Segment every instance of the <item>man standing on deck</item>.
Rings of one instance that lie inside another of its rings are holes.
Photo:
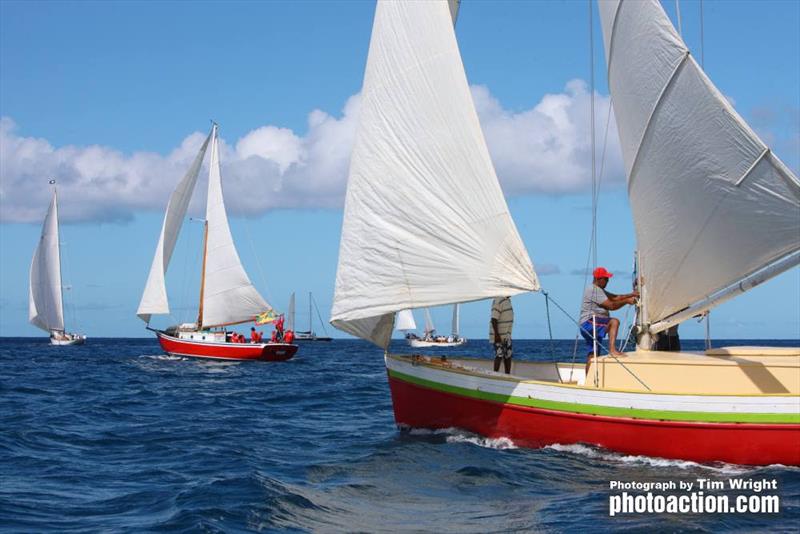
[[[593,283],[585,289],[582,302],[580,316],[580,332],[589,345],[589,355],[593,355],[593,336],[595,332],[598,343],[608,334],[609,340],[609,353],[613,355],[622,355],[616,348],[616,339],[619,327],[619,320],[610,316],[609,311],[616,310],[628,304],[634,305],[639,295],[638,291],[623,295],[616,295],[605,290],[609,280],[614,275],[602,267],[597,267],[593,272]]]
[[[489,338],[493,345],[495,353],[494,366],[494,371],[499,372],[501,359],[504,363],[504,369],[506,374],[510,374],[511,370],[511,359],[513,354],[511,337],[514,317],[511,302],[509,297],[496,297],[493,301],[492,305],[490,325],[490,333]]]

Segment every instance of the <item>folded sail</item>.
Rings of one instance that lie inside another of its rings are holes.
[[[212,134],[206,219],[208,228],[204,289],[202,311],[202,327],[210,327],[252,321],[259,314],[271,308],[253,286],[242,265],[234,244],[229,226],[222,193],[217,126],[213,125]]]
[[[648,323],[659,323],[652,331],[669,327],[667,318],[693,305],[695,314],[721,300],[705,298],[742,281],[755,272],[779,262],[780,268],[768,271],[772,277],[798,263],[800,244],[800,183],[795,175],[766,147],[701,70],[656,0],[608,0],[600,2],[610,86],[628,179],[628,189],[636,229],[644,306]]]
[[[33,257],[30,269],[29,286],[29,319],[30,323],[48,332],[55,331],[64,331],[64,325],[60,260],[57,196],[54,190],[53,197],[43,224],[40,240]]]
[[[351,161],[331,322],[339,329],[387,347],[397,310],[451,304],[539,289],[533,266],[511,218],[486,147],[457,46],[449,4],[445,2],[408,2],[378,1],[363,87],[358,130]]]
[[[169,314],[169,307],[165,282],[165,275],[187,211],[188,205],[192,196],[211,135],[209,133],[191,166],[170,197],[167,207],[160,235],[146,285],[138,309],[137,314],[144,322],[149,323],[152,315]]]

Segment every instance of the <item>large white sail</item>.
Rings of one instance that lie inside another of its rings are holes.
[[[47,332],[58,331],[64,332],[64,325],[60,255],[57,196],[55,190],[44,222],[40,239],[31,263],[29,282],[29,322]]]
[[[507,208],[480,127],[457,46],[449,4],[445,2],[409,2],[379,1],[376,10],[363,88],[358,130],[351,161],[331,322],[338,328],[386,347],[390,339],[395,311],[476,300],[539,289],[538,279]]]
[[[137,314],[144,322],[149,323],[152,315],[169,314],[169,307],[165,281],[166,272],[185,217],[186,213],[211,136],[209,133],[191,166],[170,197],[165,214],[160,235],[147,281],[139,306]]]
[[[404,310],[397,311],[397,313],[395,328],[401,331],[416,330],[416,325],[412,311],[408,309]]]
[[[722,299],[709,297],[726,291],[752,274],[776,263],[766,274],[772,277],[800,262],[800,182],[745,123],[696,63],[657,0],[606,0],[600,2],[610,86],[628,179],[628,189],[636,229],[644,308],[652,332],[669,327],[671,323],[708,308]],[[690,307],[690,313],[676,314]]]
[[[213,125],[212,132],[207,207],[206,215],[207,225],[207,242],[202,314],[202,327],[211,327],[244,322],[254,319],[256,315],[271,308],[254,287],[243,268],[232,238],[229,226],[222,193],[217,126]]]

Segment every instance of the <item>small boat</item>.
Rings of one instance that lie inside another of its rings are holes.
[[[299,331],[295,330],[296,323],[295,319],[296,314],[295,309],[296,299],[294,291],[290,296],[288,316],[287,329],[294,331],[294,342],[329,342],[333,339],[327,335],[324,324],[320,321],[322,327],[326,334],[325,336],[319,336],[313,331],[312,316],[312,306],[317,307],[311,292],[309,292],[309,323],[308,330],[304,331]],[[317,313],[319,316],[319,311],[317,308]]]
[[[242,265],[235,247],[229,226],[223,198],[219,157],[218,127],[215,123],[189,170],[170,197],[152,265],[137,314],[156,335],[163,350],[172,355],[225,360],[254,360],[281,361],[291,359],[298,347],[292,343],[251,341],[246,343],[243,337],[226,330],[228,326],[253,322],[263,324],[276,318],[274,311],[253,286]],[[165,276],[197,179],[209,143],[211,148],[207,205],[204,227],[203,260],[197,321],[160,330],[149,327],[152,315],[169,313]]]
[[[31,263],[29,281],[29,322],[50,334],[50,345],[60,346],[83,345],[87,339],[85,335],[70,333],[65,330],[59,232],[57,192],[54,186],[52,200],[43,224],[41,236]]]
[[[453,28],[459,1],[443,2],[398,2],[378,1],[368,55],[357,134],[350,165],[331,323],[340,329],[383,348],[396,423],[401,427],[436,428],[459,427],[493,438],[505,437],[522,446],[585,443],[624,453],[705,462],[800,465],[800,348],[732,347],[697,353],[651,351],[653,337],[799,264],[800,181],[749,128],[694,60],[657,0],[600,2],[611,90],[628,178],[628,189],[637,237],[639,303],[636,350],[622,356],[593,354],[587,370],[583,362],[513,362],[510,375],[493,372],[491,358],[439,358],[388,352],[396,315],[403,310],[516,295],[540,290],[540,283],[505,202],[475,111]]]
[[[406,340],[411,347],[418,348],[439,348],[460,346],[466,343],[466,339],[459,335],[459,322],[460,312],[459,303],[453,304],[452,329],[452,333],[448,336],[437,335],[435,328],[429,309],[425,307],[425,316],[426,322],[424,334],[420,337],[413,333],[406,333]],[[401,322],[400,314],[407,312],[411,317],[412,329],[416,328],[411,310],[404,310],[398,313],[398,324],[402,323]],[[398,325],[398,330],[408,330]]]

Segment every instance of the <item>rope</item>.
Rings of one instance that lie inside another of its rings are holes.
[[[324,332],[327,337],[328,333],[323,320],[322,321],[321,315],[319,309],[315,300],[310,296],[312,302],[317,314],[319,320]]]
[[[644,387],[649,391],[652,391],[646,384],[621,361],[614,355],[610,353],[609,349],[594,335],[592,337],[599,347],[609,352],[608,356],[615,360],[624,369],[640,383]],[[567,317],[580,328],[580,324],[561,306],[558,303],[555,299],[552,299],[553,304]]]
[[[551,320],[549,306],[549,293],[542,289],[542,293],[545,297],[546,313],[550,347],[550,353],[555,355],[555,349],[551,325]],[[560,383],[562,382],[557,362],[554,362],[556,373]],[[571,368],[571,374],[573,369]]]
[[[677,15],[678,31],[680,36],[682,37],[682,29],[680,7],[679,0],[675,0],[676,10]]]
[[[249,218],[244,217],[245,227],[251,251],[251,252],[255,258],[261,283],[264,288],[267,295],[267,299],[270,304],[273,300],[269,287],[266,282],[266,278],[264,272],[259,256],[255,248],[254,241],[251,234],[249,222]]]
[[[699,4],[700,6],[700,37],[701,59],[701,68],[705,69],[704,68],[704,30],[703,7],[703,0],[700,0]]]

